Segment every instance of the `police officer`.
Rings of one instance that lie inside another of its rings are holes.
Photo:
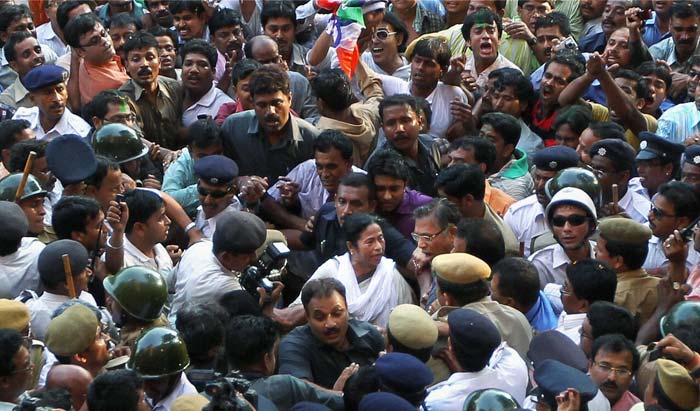
[[[640,150],[636,157],[637,174],[640,175],[629,180],[629,189],[642,195],[649,200],[653,197],[660,185],[673,179],[678,173],[681,156],[686,148],[681,144],[674,143],[655,134],[646,131],[639,134],[640,142]]]
[[[0,298],[16,298],[23,290],[28,289],[36,291],[40,291],[39,277],[36,271],[36,255],[44,248],[44,244],[35,238],[26,237],[28,226],[27,218],[20,206],[13,202],[5,201],[0,201],[0,219],[3,223],[3,228],[0,232],[0,246],[2,250],[0,257],[0,278],[4,278],[0,283]]]
[[[393,393],[403,398],[408,401],[415,407],[419,407],[423,402],[427,393],[426,388],[432,384],[433,378],[432,373],[427,365],[411,355],[397,352],[391,352],[377,359],[375,366],[376,373],[379,380],[380,390]],[[412,378],[405,378],[410,375]]]
[[[669,334],[674,333],[677,328],[685,322],[693,319],[700,318],[700,302],[696,301],[681,301],[671,308],[665,316],[660,319],[660,327],[661,335],[664,337]]]
[[[534,379],[537,384],[537,388],[533,391],[532,395],[536,395],[537,399],[537,403],[542,402],[551,410],[556,410],[558,407],[556,397],[567,390],[573,389],[577,391],[582,405],[586,404],[593,399],[598,391],[598,388],[588,375],[576,369],[555,360],[548,359],[542,362],[534,371]]]
[[[700,145],[693,145],[686,148],[684,159],[681,170],[681,181],[691,184],[697,187],[700,186]]]
[[[48,168],[62,185],[64,196],[73,195],[84,195],[86,186],[84,181],[95,173],[97,166],[95,155],[92,148],[85,142],[81,136],[73,134],[66,134],[53,139],[48,145],[46,149],[46,156]]]
[[[161,314],[168,297],[167,286],[161,274],[146,267],[140,266],[133,266],[124,269],[115,275],[106,277],[103,281],[105,291],[109,297],[107,303],[116,326],[120,328],[120,345],[132,347],[136,341],[137,337],[144,331],[154,327],[167,326],[167,319]]]
[[[544,207],[550,202],[545,192],[545,183],[559,171],[571,167],[577,167],[579,160],[577,152],[569,147],[557,145],[545,148],[537,152],[532,159],[535,167],[533,172],[535,193],[511,205],[504,217],[504,222],[509,226],[520,243],[520,248],[526,258],[531,252],[531,239],[548,231],[544,215]]]
[[[14,173],[5,177],[0,180],[0,201],[5,201],[16,202],[21,208],[27,218],[28,226],[27,230],[29,236],[40,236],[44,231],[44,217],[46,213],[44,207],[44,200],[47,193],[42,187],[39,181],[33,175],[29,174],[23,191],[19,199],[16,199],[16,193],[22,179],[23,173]]]
[[[489,388],[472,392],[466,399],[464,403],[463,411],[504,411],[518,408],[518,403],[513,396],[501,390]]]
[[[194,166],[195,173],[198,177],[197,186],[200,205],[197,209],[197,214],[195,222],[196,227],[200,229],[206,238],[212,238],[216,229],[216,224],[222,212],[228,209],[241,210],[242,206],[237,196],[238,188],[236,182],[238,175],[238,166],[234,161],[227,157],[220,155],[211,155],[203,158],[196,162]]]

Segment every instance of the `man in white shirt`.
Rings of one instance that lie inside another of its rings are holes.
[[[4,279],[0,284],[0,298],[11,299],[17,297],[21,291],[27,289],[38,292],[40,287],[37,272],[37,256],[45,246],[37,238],[23,237],[27,234],[28,224],[26,216],[18,204],[7,201],[0,201],[0,221],[4,221],[4,227],[0,234],[0,277]]]
[[[526,364],[517,352],[502,342],[497,328],[488,318],[470,309],[458,309],[450,312],[448,319],[450,334],[448,345],[449,356],[455,359],[460,368],[460,372],[455,372],[448,380],[432,386],[428,391],[423,407],[427,411],[451,411],[461,408],[467,396],[477,390],[484,388],[494,388],[502,390],[513,396],[519,404],[525,399],[528,382],[528,373]]]
[[[42,49],[36,39],[30,33],[23,31],[12,33],[4,46],[5,56],[10,66],[18,75],[14,82],[5,90],[0,95],[0,103],[4,104],[14,109],[19,107],[32,108],[34,104],[29,97],[29,93],[22,83],[23,78],[32,69],[45,63],[45,58]]]
[[[242,208],[237,196],[238,188],[236,182],[238,175],[238,166],[234,161],[227,157],[220,155],[209,155],[196,162],[194,168],[195,173],[198,177],[197,188],[200,204],[197,208],[197,213],[195,223],[196,228],[201,230],[205,238],[211,239],[215,233],[217,222],[225,210],[238,210]]]
[[[43,1],[44,8],[46,15],[50,20],[36,28],[36,37],[40,44],[48,46],[59,57],[69,52],[69,47],[63,40],[59,34],[61,31],[58,24],[57,15],[58,8],[61,2],[55,0]]]
[[[66,83],[68,77],[66,71],[57,66],[44,64],[33,69],[24,77],[23,84],[29,93],[29,98],[37,106],[30,108],[19,108],[12,119],[23,119],[28,121],[36,134],[36,138],[50,140],[60,135],[75,134],[85,137],[89,133],[90,127],[82,118],[74,114],[67,108],[68,94]]]

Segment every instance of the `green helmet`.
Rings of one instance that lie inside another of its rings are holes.
[[[16,193],[22,179],[24,173],[14,173],[0,179],[0,200],[14,202],[16,199]],[[42,187],[38,180],[33,175],[29,174],[24,189],[23,194],[20,198],[21,201],[37,195],[46,195],[47,193]]]
[[[126,368],[136,371],[143,379],[154,379],[172,375],[185,370],[189,366],[190,362],[186,346],[184,342],[176,331],[166,327],[156,327],[150,329],[142,334],[138,339]]]
[[[480,389],[469,394],[465,400],[463,408],[463,411],[504,411],[519,408],[519,405],[513,396],[501,390],[495,389]]]
[[[148,150],[146,146],[141,140],[138,132],[132,128],[120,123],[111,123],[103,126],[94,132],[92,139],[92,145],[96,154],[102,155],[120,164],[139,158],[147,154]]]
[[[600,207],[602,203],[602,190],[597,178],[592,171],[578,167],[572,167],[560,171],[545,184],[545,193],[550,200],[562,187],[573,187],[581,189],[589,195],[596,207]]]
[[[662,317],[660,321],[660,329],[663,337],[670,333],[674,333],[677,328],[686,321],[694,319],[700,319],[700,301],[681,301],[670,309],[665,316]]]
[[[150,321],[158,319],[168,296],[167,286],[161,274],[143,266],[133,266],[121,270],[115,275],[106,277],[103,281],[104,290],[130,315],[141,320]]]

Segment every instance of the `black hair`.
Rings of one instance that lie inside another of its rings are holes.
[[[42,389],[37,390],[32,393],[32,397],[38,400],[35,404],[38,408],[36,409],[54,409],[56,408],[66,410],[72,410],[72,405],[71,392],[66,388],[55,388],[49,389],[45,387]]]
[[[470,194],[476,201],[483,201],[485,192],[485,176],[481,168],[475,165],[457,164],[441,171],[438,176],[436,182],[437,188],[443,191],[447,195],[460,199]]]
[[[602,261],[594,259],[585,259],[566,266],[566,275],[572,288],[570,292],[580,299],[586,300],[590,304],[599,301],[606,301],[613,302],[614,300],[617,283],[617,277],[615,271],[606,263]]]
[[[122,104],[126,104],[132,107],[133,105],[130,98],[124,92],[113,89],[108,89],[97,94],[85,108],[85,115],[91,122],[93,116],[103,120],[108,113],[110,104],[119,106]]]
[[[125,234],[131,234],[136,223],[141,223],[145,224],[150,218],[164,206],[164,200],[157,194],[148,190],[133,189],[124,193],[124,200],[127,204],[129,211],[129,217],[125,229]]]
[[[153,48],[155,49],[157,55],[159,49],[157,41],[154,35],[146,31],[139,30],[129,39],[124,43],[123,48],[124,53],[128,57],[129,52],[133,50]]]
[[[360,367],[357,372],[348,379],[343,389],[343,399],[345,411],[358,411],[361,399],[366,395],[380,390],[380,382],[374,365],[370,365]]]
[[[218,300],[219,305],[224,309],[230,318],[242,315],[252,315],[261,316],[262,314],[261,308],[259,304],[251,294],[244,290],[236,290],[225,293]]]
[[[657,189],[657,194],[662,195],[670,202],[674,205],[676,217],[686,217],[691,221],[697,217],[700,210],[700,202],[698,199],[695,189],[690,184],[677,181],[670,181],[663,184]]]
[[[485,114],[481,118],[482,125],[490,125],[501,137],[504,141],[504,145],[512,145],[514,149],[519,140],[521,129],[518,121],[516,118],[509,114],[498,112],[493,112]]]
[[[456,284],[437,276],[436,279],[439,291],[450,295],[460,307],[476,301],[480,300],[489,295],[489,286],[487,281],[483,280],[478,280],[472,283],[466,284]]]
[[[296,29],[296,24],[297,26],[295,7],[293,2],[285,0],[280,0],[278,1],[265,2],[260,13],[260,19],[263,30],[270,18],[288,18]]]
[[[370,214],[362,213],[354,213],[345,217],[342,228],[345,235],[345,240],[356,246],[361,235],[370,225],[375,224],[380,225],[382,220],[378,217]]]
[[[366,167],[369,175],[373,182],[376,176],[386,176],[406,182],[407,182],[409,174],[409,169],[403,157],[397,152],[391,149],[382,149],[372,156]]]
[[[513,298],[522,308],[530,309],[536,302],[539,297],[540,283],[538,272],[533,263],[524,258],[516,257],[507,257],[492,266],[492,273],[499,276],[498,286],[499,292],[504,296]]]
[[[411,95],[405,94],[396,94],[385,98],[379,105],[378,111],[379,111],[380,118],[383,122],[384,119],[383,114],[385,109],[389,107],[400,106],[405,106],[412,110],[414,113],[419,114],[419,109],[417,101],[415,97]]]
[[[320,133],[313,142],[312,149],[314,153],[318,152],[327,153],[334,149],[339,151],[343,159],[348,160],[352,159],[353,149],[353,144],[349,137],[341,131],[333,129],[327,129]]]
[[[8,62],[12,62],[16,60],[17,55],[15,47],[18,44],[29,38],[33,38],[32,34],[26,31],[18,31],[10,34],[8,40],[3,47],[5,57]]]
[[[566,15],[560,12],[555,11],[548,14],[537,18],[534,24],[534,30],[536,35],[537,30],[541,28],[545,28],[557,26],[564,37],[567,37],[571,35],[571,29],[569,19]]]
[[[236,87],[239,81],[246,78],[252,74],[263,65],[258,62],[250,58],[246,58],[236,63],[233,67],[231,73],[231,81],[233,86]]]
[[[502,20],[500,16],[487,8],[480,8],[475,12],[467,16],[464,21],[461,30],[462,35],[466,42],[470,40],[470,33],[473,26],[477,24],[486,24],[490,25],[494,23],[496,24],[498,31],[498,38],[501,37],[503,29]]]
[[[444,230],[451,224],[455,226],[460,222],[461,215],[456,205],[443,198],[434,198],[429,202],[417,208],[413,212],[413,216],[414,220],[428,217],[432,217],[436,223],[438,227]]]
[[[636,320],[630,311],[623,307],[608,301],[597,301],[590,305],[586,314],[592,330],[592,338],[594,340],[603,335],[617,333],[624,335],[627,339],[636,340],[637,330]]]
[[[143,30],[143,25],[139,18],[138,20],[133,14],[125,12],[120,12],[111,17],[108,27],[109,29],[114,28],[124,28],[133,25],[137,31]]]
[[[242,30],[245,26],[240,13],[232,9],[226,8],[220,8],[215,11],[208,21],[209,32],[213,37],[218,30],[227,27],[240,26]]]
[[[505,256],[505,243],[503,235],[494,222],[483,219],[464,218],[458,223],[456,236],[466,241],[466,252],[479,258],[486,262],[489,266],[493,267],[498,262],[502,260]]]
[[[464,137],[452,141],[449,146],[447,152],[449,153],[458,149],[467,150],[472,150],[475,160],[480,164],[484,164],[487,170],[491,168],[495,162],[497,154],[495,145],[490,139],[475,137]]]
[[[624,262],[624,263],[628,270],[636,270],[642,267],[648,254],[648,247],[631,246],[627,243],[621,241],[609,239],[602,233],[599,235],[606,240],[605,247],[611,257],[621,256]]]
[[[71,239],[71,232],[85,232],[88,221],[97,218],[101,209],[99,204],[95,199],[85,196],[70,196],[62,197],[54,206],[52,212],[52,226],[59,240],[60,239]]]
[[[325,106],[334,111],[339,111],[347,109],[353,101],[354,97],[351,88],[349,79],[343,70],[339,68],[322,70],[311,82],[312,90],[316,97],[322,100]]]
[[[207,363],[213,359],[209,357],[212,349],[223,345],[225,340],[224,317],[222,309],[216,305],[204,304],[187,304],[177,311],[175,326],[186,345],[189,358],[193,361],[199,363]]]
[[[24,140],[12,146],[10,156],[8,172],[12,173],[17,172],[22,172],[25,166],[27,159],[33,150],[36,154],[36,158],[41,158],[45,157],[45,151],[48,144],[47,140]]]
[[[226,329],[226,345],[225,349],[227,362],[231,368],[242,370],[249,366],[257,364],[261,362],[266,354],[271,353],[275,343],[280,337],[280,332],[276,323],[271,319],[265,316],[244,315],[235,317],[231,319]]]
[[[409,35],[407,27],[405,23],[394,13],[390,11],[385,11],[384,16],[382,20],[386,23],[390,24],[394,29],[397,33],[397,35],[402,35],[403,41],[399,44],[397,44],[397,52],[401,53],[405,52],[406,46],[408,42]]]
[[[418,349],[409,348],[396,339],[392,333],[388,325],[386,329],[387,335],[388,345],[392,345],[392,352],[396,352],[408,354],[414,356],[422,362],[427,363],[430,359],[433,347],[432,346],[424,348]]]
[[[10,4],[12,5],[6,5],[0,9],[0,30],[6,31],[12,23],[22,18],[28,17],[32,19],[32,15],[30,10],[27,6],[22,4],[20,5]]]
[[[636,373],[640,365],[640,356],[635,346],[633,341],[618,333],[614,334],[607,334],[595,339],[593,343],[590,357],[591,361],[595,361],[596,354],[601,350],[606,352],[618,354],[627,351],[632,355],[632,373]]]
[[[197,1],[183,0],[170,0],[168,6],[171,14],[175,15],[175,14],[186,11],[190,11],[194,14],[199,15],[205,12],[204,7],[202,3]]]
[[[672,85],[672,78],[671,73],[667,67],[654,61],[646,61],[641,64],[637,67],[636,72],[642,76],[649,76],[654,75],[660,79],[663,80],[668,91]]]
[[[443,70],[447,70],[449,66],[451,57],[451,52],[447,41],[441,37],[430,37],[428,38],[424,38],[417,40],[411,55],[411,59],[415,56],[419,56],[425,58],[433,59],[440,65]]]
[[[686,18],[695,17],[699,15],[697,5],[691,2],[673,2],[670,13],[671,18],[686,19]]]
[[[311,299],[329,297],[335,292],[339,293],[345,301],[346,297],[346,293],[344,285],[341,282],[334,278],[322,278],[308,281],[303,287],[301,293],[301,300],[305,310],[306,310]]]
[[[92,11],[93,10],[94,2],[93,0],[73,0],[69,1],[65,1],[59,5],[56,14],[57,25],[61,31],[64,31],[70,19],[69,14],[75,9],[82,5],[88,5]]]
[[[426,99],[422,97],[416,96],[416,98],[418,109],[417,113],[419,116],[422,115],[425,117],[425,124],[430,125],[432,120],[432,113],[431,104]]]
[[[526,3],[530,1],[531,0],[517,0],[517,4],[518,8],[522,8]],[[554,7],[554,0],[545,0],[546,2],[550,4],[553,9]]]
[[[356,188],[362,187],[366,187],[368,191],[368,197],[369,201],[374,201],[376,197],[376,189],[373,181],[370,177],[365,174],[357,172],[351,172],[342,177],[339,183],[339,186],[353,187]]]
[[[491,78],[491,74],[498,72],[496,75],[498,76],[494,83],[494,87],[497,91],[501,91],[506,87],[513,87],[514,94],[521,104],[529,106],[531,104],[537,99],[531,81],[519,71],[511,68],[503,68],[490,73],[489,78]]]
[[[143,381],[134,370],[120,369],[107,372],[97,376],[89,386],[87,394],[87,403],[90,411],[137,411],[139,402],[139,392],[143,387]]]
[[[288,95],[290,93],[289,76],[278,67],[271,65],[266,65],[254,71],[249,84],[250,94],[254,98],[256,94],[273,94],[277,92],[281,92]]]
[[[73,48],[81,48],[80,37],[93,30],[96,25],[98,24],[102,25],[102,23],[96,15],[92,13],[87,13],[75,17],[69,21],[63,31],[66,42]]]
[[[614,122],[593,122],[588,127],[592,130],[593,135],[601,139],[612,139],[621,140],[625,141],[625,131],[623,127],[618,124]]]
[[[9,119],[0,122],[0,150],[9,149],[13,146],[16,142],[17,135],[26,129],[31,128],[31,124],[26,120]]]
[[[93,186],[98,189],[100,188],[103,181],[107,176],[110,171],[115,171],[120,170],[119,164],[112,160],[104,156],[100,155],[96,155],[96,170],[94,174],[85,180],[86,186]]]
[[[211,44],[204,40],[200,39],[192,39],[184,45],[180,54],[183,60],[183,62],[188,54],[201,54],[206,58],[210,65],[213,70],[216,66],[218,58],[218,52],[216,48]]]
[[[11,376],[15,369],[14,357],[20,349],[22,345],[23,339],[20,333],[13,329],[0,329],[0,376]]]
[[[223,146],[222,132],[220,128],[213,119],[209,118],[204,119],[198,119],[188,127],[186,134],[186,139],[188,146],[200,148],[207,148],[215,146]]]
[[[614,78],[621,78],[632,81],[636,82],[634,89],[637,99],[645,99],[651,96],[650,91],[647,83],[640,74],[634,71],[627,69],[621,69],[614,73]]]
[[[590,124],[592,115],[591,111],[587,106],[573,105],[561,111],[557,116],[551,128],[556,131],[560,127],[565,124],[569,125],[572,131],[579,136]]]
[[[548,67],[551,63],[555,63],[567,66],[572,72],[571,76],[565,80],[569,83],[585,73],[586,67],[585,59],[581,53],[568,50],[563,50],[553,55],[550,60],[547,61],[544,66],[544,72],[546,72]]]
[[[157,25],[152,27],[147,31],[155,37],[162,37],[166,36],[170,38],[173,44],[176,48],[178,44],[178,39],[176,34],[171,30]]]

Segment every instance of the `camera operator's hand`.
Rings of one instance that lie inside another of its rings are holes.
[[[260,296],[259,303],[265,316],[272,317],[274,308],[282,294],[285,285],[278,281],[273,282],[274,287],[269,297],[266,290],[261,287],[257,287],[257,291]]]

